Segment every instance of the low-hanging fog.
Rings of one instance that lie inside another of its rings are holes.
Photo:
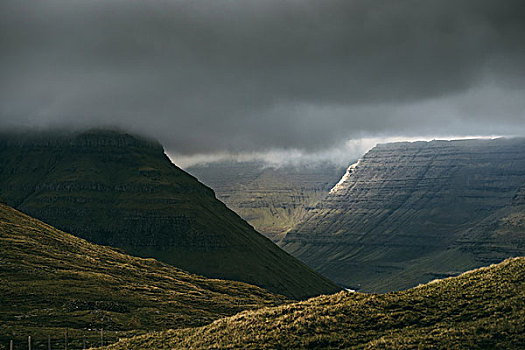
[[[427,1],[349,0],[207,0],[191,1],[169,0],[5,0],[0,3],[0,129],[23,128],[37,129],[64,128],[79,129],[104,126],[118,127],[160,139],[173,159],[186,163],[226,156],[252,157],[274,161],[296,159],[352,158],[377,140],[446,138],[468,136],[525,136],[525,2],[521,0],[431,0]]]

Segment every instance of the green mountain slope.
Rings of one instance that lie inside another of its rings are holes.
[[[243,312],[235,316],[219,320],[207,326],[176,331],[170,331],[123,340],[107,348],[113,350],[128,349],[207,349],[211,348],[232,349],[426,349],[523,349],[525,345],[525,258],[515,258],[493,266],[469,272],[460,276],[434,282],[407,291],[390,293],[382,295],[341,292],[335,295],[318,297],[307,301],[283,306]]]
[[[278,243],[289,230],[302,220],[307,211],[326,195],[330,189],[341,177],[345,169],[329,163],[297,165],[285,165],[277,167],[271,167],[262,162],[252,161],[218,161],[189,167],[187,171],[212,188],[220,200],[246,220],[259,232]]]
[[[281,242],[283,248],[321,273],[348,288],[369,292],[382,292],[404,289],[438,278],[456,275],[464,271],[498,262],[509,257],[525,255],[524,215],[525,157],[525,139],[510,139],[441,141],[385,144],[377,146],[366,154],[358,163],[350,168],[343,179]]]
[[[220,317],[233,314],[241,310],[283,303],[285,298],[245,283],[211,279],[189,274],[172,266],[150,259],[135,258],[108,247],[96,245],[61,231],[17,211],[0,203],[0,348],[6,345],[9,339],[15,339],[18,343],[29,335],[41,343],[49,334],[55,339],[62,338],[64,329],[68,327],[72,334],[86,334],[97,337],[99,333],[87,332],[88,329],[104,329],[111,332],[106,336],[115,339],[115,331],[140,331],[187,327],[206,324]]]
[[[0,138],[0,195],[9,205],[58,228],[95,243],[118,247],[133,255],[152,257],[191,272],[210,277],[241,281],[260,286],[273,292],[295,298],[301,298],[337,291],[338,287],[277,247],[269,240],[256,231],[215,197],[213,191],[171,163],[158,143],[122,133],[107,131],[94,131],[71,135],[30,135],[26,137],[6,135]]]

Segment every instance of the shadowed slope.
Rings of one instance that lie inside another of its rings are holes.
[[[190,173],[198,178],[213,189],[220,200],[246,220],[260,232],[269,238],[278,243],[288,231],[301,221],[309,209],[323,198],[344,173],[344,168],[329,163],[296,165],[285,165],[277,167],[268,167],[264,162],[250,161],[241,162],[233,161],[218,161],[199,165],[195,165],[186,169]]]
[[[2,346],[7,338],[22,338],[30,334],[35,339],[46,334],[55,335],[66,327],[72,329],[102,328],[112,331],[140,331],[203,325],[225,315],[231,315],[241,310],[285,302],[284,297],[272,294],[263,289],[244,283],[210,279],[190,274],[152,259],[135,258],[108,247],[96,245],[56,229],[0,203],[0,337]]]
[[[464,349],[496,348],[521,349],[525,347],[525,258],[515,258],[490,267],[469,272],[460,276],[434,282],[407,291],[378,295],[343,292],[333,295],[314,298],[307,301],[283,306],[243,312],[232,317],[219,320],[207,326],[198,328],[164,332],[120,341],[107,349],[117,350],[126,349],[206,349],[210,348],[231,349],[293,349],[304,348],[331,349],[338,348],[375,349],[379,348],[398,349],[434,348],[447,349],[459,348]]]
[[[25,138],[4,136],[0,141],[0,195],[8,204],[56,227],[93,242],[123,248],[130,254],[154,258],[192,272],[211,277],[241,281],[260,286],[273,292],[295,298],[301,298],[337,291],[338,287],[277,247],[269,240],[258,233],[237,215],[216,199],[213,191],[171,163],[158,143],[117,132],[93,131],[74,135],[31,135]]]

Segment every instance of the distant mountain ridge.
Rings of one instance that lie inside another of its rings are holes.
[[[525,184],[525,139],[510,139],[439,141],[425,142],[382,144],[370,150],[329,195],[307,214],[306,218],[287,234],[282,243],[283,248],[323,274],[352,289],[381,292],[407,288],[433,279],[457,274],[466,270],[500,261],[508,257],[525,255],[525,206],[523,201]]]
[[[309,164],[270,166],[261,161],[217,161],[189,167],[186,170],[214,189],[219,199],[251,224],[260,232],[277,243],[283,238],[285,234],[301,221],[309,208],[313,206],[327,194],[329,189],[338,181],[345,169],[329,162]]]
[[[49,134],[5,135],[0,137],[0,196],[10,205],[58,228],[93,242],[121,248],[134,255],[152,257],[188,271],[206,276],[246,282],[292,298],[302,298],[337,291],[338,287],[277,247],[216,199],[213,191],[171,163],[158,142],[115,131],[96,130],[73,134]]]

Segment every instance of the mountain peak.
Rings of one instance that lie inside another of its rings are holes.
[[[145,137],[117,130],[107,129],[92,129],[80,132],[64,131],[28,132],[20,131],[12,133],[0,133],[0,147],[3,143],[5,146],[16,147],[73,147],[77,148],[90,147],[117,148],[127,148],[132,147],[146,149],[163,152],[163,147],[158,141]]]
[[[22,141],[0,143],[0,195],[9,205],[58,228],[92,242],[121,248],[131,254],[144,257],[152,257],[188,271],[210,277],[241,281],[256,285],[289,297],[302,298],[340,290],[337,286],[283,251],[256,231],[215,197],[213,191],[173,164],[165,154],[158,143],[120,132],[101,130],[95,130],[78,134],[53,137],[46,135],[29,135]]]

